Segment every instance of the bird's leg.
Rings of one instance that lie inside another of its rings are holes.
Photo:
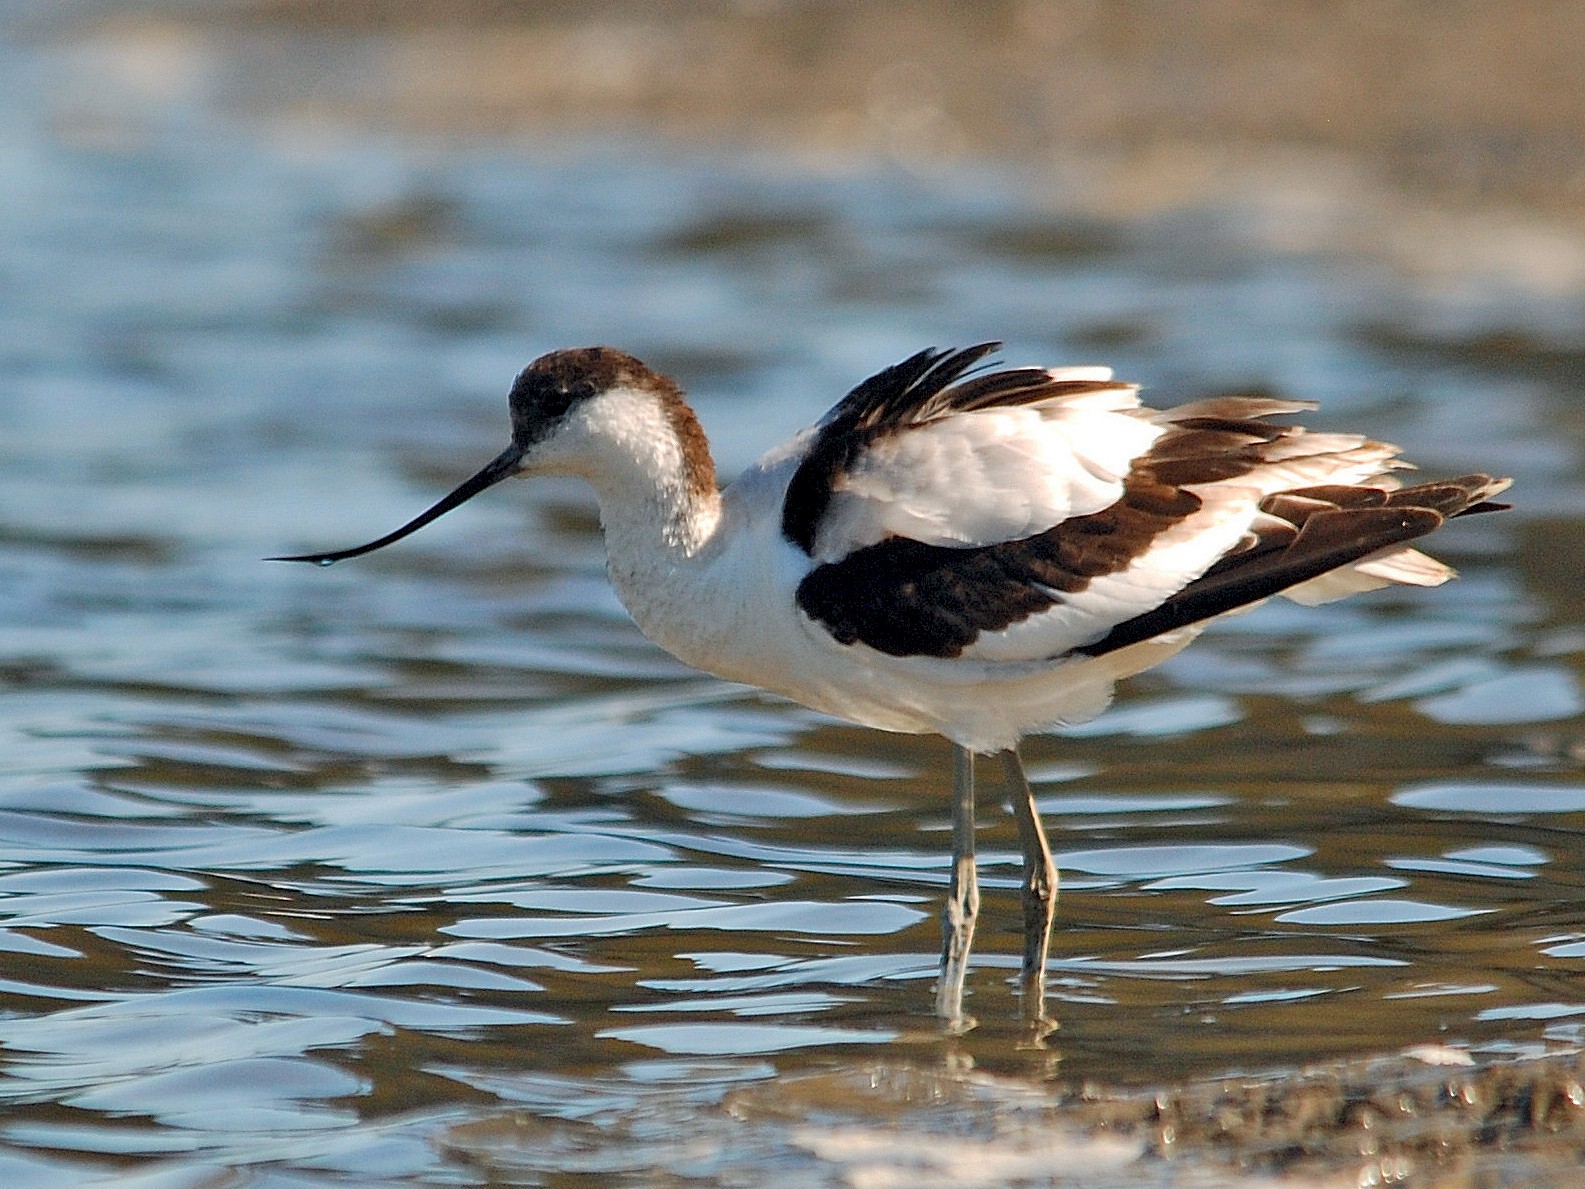
[[[936,1002],[936,1014],[954,1027],[963,1028],[966,1024],[962,1011],[963,989],[979,902],[974,845],[974,755],[969,750],[953,744],[953,863],[947,899],[943,911],[943,950]]]
[[[1023,851],[1021,893],[1025,930],[1025,939],[1021,978],[1026,1017],[1035,1022],[1044,1019],[1045,977],[1051,929],[1054,921],[1058,892],[1058,874],[1017,748],[1010,748],[1000,753]]]

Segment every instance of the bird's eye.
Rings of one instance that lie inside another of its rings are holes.
[[[579,395],[567,387],[552,387],[545,391],[538,402],[540,413],[547,418],[558,418],[565,414]]]

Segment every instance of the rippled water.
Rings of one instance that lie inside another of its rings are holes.
[[[1436,1042],[1496,1053],[1584,1039],[1585,732],[1581,731],[1584,354],[1545,332],[1578,298],[1481,281],[1437,289],[1353,256],[1282,251],[1233,210],[1111,222],[1043,206],[995,170],[915,174],[575,142],[446,149],[224,126],[184,107],[120,105],[71,92],[58,54],[0,48],[0,786],[0,1173],[9,1185],[109,1177],[186,1185],[216,1167],[253,1167],[270,1184],[350,1177],[524,1180],[651,1170],[718,1183],[805,1184],[887,1160],[879,1136],[967,1127],[990,1094],[1006,1120],[1024,1091],[930,1084],[937,1067],[1136,1084]],[[1457,526],[1437,541],[1464,579],[1439,591],[1392,591],[1316,610],[1274,605],[1220,627],[1164,669],[1132,682],[1107,716],[1025,749],[1064,873],[1052,992],[1060,1029],[1039,1049],[1017,1023],[1016,832],[988,806],[981,842],[988,890],[968,1002],[980,1028],[949,1042],[928,1015],[948,850],[946,745],[862,731],[687,671],[642,640],[608,590],[588,494],[550,480],[502,488],[397,549],[325,572],[259,563],[265,554],[356,543],[401,522],[504,444],[506,386],[522,362],[555,345],[610,341],[683,378],[730,474],[868,373],[916,348],[996,336],[1012,361],[1110,361],[1164,399],[1250,385],[1326,402],[1319,420],[1399,441],[1431,472],[1478,467],[1515,474],[1518,511]],[[1078,1176],[1080,1157],[1026,1138],[997,1151]]]

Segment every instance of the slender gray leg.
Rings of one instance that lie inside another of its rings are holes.
[[[1045,972],[1058,894],[1058,874],[1018,751],[1015,747],[1000,753],[1010,793],[1023,853],[1021,892],[1025,931],[1021,984],[1026,1016],[1034,1020],[1044,1019]]]
[[[962,1011],[963,989],[979,902],[974,845],[974,756],[969,750],[953,744],[953,865],[947,898],[943,913],[943,952],[936,1001],[936,1014],[952,1025],[962,1028],[966,1023]]]

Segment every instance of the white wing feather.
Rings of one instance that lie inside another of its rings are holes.
[[[1132,462],[1162,434],[1163,428],[1126,412],[1138,405],[1134,388],[1120,385],[1114,389],[1036,404],[969,411],[884,437],[867,449],[833,485],[832,497],[815,539],[815,559],[828,563],[894,535],[948,547],[990,545],[1035,535],[1070,517],[1093,514],[1116,502]],[[1094,380],[1104,369],[1062,369],[1056,378]]]
[[[836,478],[814,542],[814,561],[827,564],[893,536],[947,548],[984,546],[1036,536],[1068,519],[1098,513],[1118,501],[1133,463],[1176,422],[1214,410],[1214,401],[1161,410],[1142,409],[1134,385],[1117,386],[1031,404],[964,411],[881,437]],[[1204,506],[1156,536],[1147,552],[1121,570],[1094,578],[1080,591],[1063,593],[1051,607],[998,631],[983,631],[960,659],[998,665],[1042,664],[1104,637],[1114,626],[1158,606],[1238,547],[1259,513],[1260,499],[1275,492],[1331,483],[1395,485],[1385,472],[1398,465],[1395,448],[1355,435],[1298,431],[1265,445],[1265,462],[1243,476],[1193,486]],[[1378,585],[1383,580],[1433,582],[1444,576],[1413,564],[1424,555],[1397,549],[1290,592],[1303,602]],[[1109,368],[1064,368],[1049,372],[1056,381],[1109,382]],[[1298,402],[1270,401],[1254,415],[1296,411],[1310,406]]]

